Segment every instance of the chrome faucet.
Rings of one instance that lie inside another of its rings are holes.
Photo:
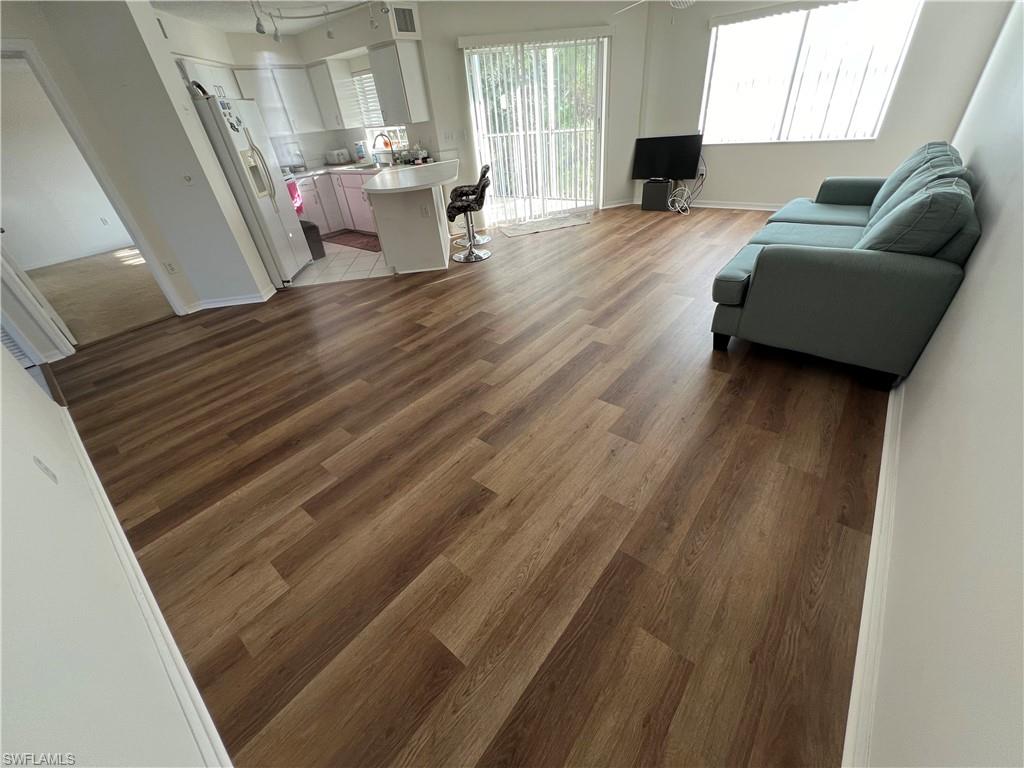
[[[383,138],[385,142],[384,150],[390,154],[391,158],[390,164],[394,165],[395,152],[390,137],[382,131],[375,136],[371,145],[371,152],[376,158],[377,154],[376,151],[377,140]],[[389,150],[388,147],[392,147]]]

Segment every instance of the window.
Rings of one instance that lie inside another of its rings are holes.
[[[377,127],[367,128],[365,132],[366,141],[366,145],[368,149],[372,147],[379,134],[383,133],[389,138],[393,150],[401,150],[409,148],[409,143],[406,126],[390,126],[388,127]],[[380,143],[375,151],[383,151],[383,139]]]
[[[801,141],[876,138],[920,8],[918,0],[854,0],[747,20],[723,22],[713,27],[700,125],[706,143]]]
[[[380,127],[384,125],[384,121],[372,72],[366,72],[353,75],[356,102],[361,118],[364,127]]]

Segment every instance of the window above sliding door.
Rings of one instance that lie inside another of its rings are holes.
[[[701,119],[704,143],[811,141],[876,138],[881,125],[919,13],[920,0],[850,0],[827,3],[806,10],[806,3],[780,4],[768,16],[730,20],[729,15],[713,21]]]

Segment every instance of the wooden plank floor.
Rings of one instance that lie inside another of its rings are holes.
[[[166,321],[98,344],[55,367],[77,425],[227,747],[239,765],[561,766],[836,765],[840,761],[870,535],[886,400],[841,366],[734,341],[727,353],[712,352],[710,283],[715,272],[765,220],[760,212],[697,210],[687,217],[628,209],[602,211],[590,225],[512,239],[496,236],[491,261],[428,275],[292,289],[260,305],[215,310]]]

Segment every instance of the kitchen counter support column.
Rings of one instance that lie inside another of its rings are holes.
[[[450,249],[450,239],[446,216],[447,203],[441,185],[455,181],[458,175],[458,160],[439,163],[384,171],[366,182],[363,188],[369,195],[386,264],[399,274],[447,269]]]

